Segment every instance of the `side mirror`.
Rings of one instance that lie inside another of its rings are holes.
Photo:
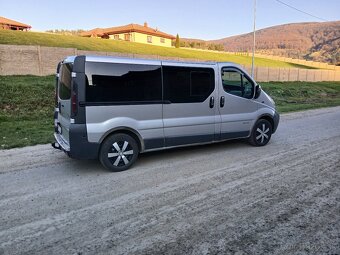
[[[255,94],[254,99],[256,99],[260,96],[261,92],[261,86],[257,84],[255,88]]]

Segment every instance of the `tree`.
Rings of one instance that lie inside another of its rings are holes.
[[[180,39],[178,33],[176,37],[175,47],[178,48],[180,47]]]

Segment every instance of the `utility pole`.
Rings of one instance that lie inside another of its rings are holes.
[[[252,60],[251,75],[253,79],[254,77],[254,62],[255,46],[255,38],[256,22],[256,0],[254,0],[254,12],[253,29],[253,43],[252,56]]]

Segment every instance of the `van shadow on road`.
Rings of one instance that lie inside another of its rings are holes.
[[[138,160],[134,166],[129,170],[123,172],[119,172],[119,174],[126,172],[142,170],[149,167],[154,167],[158,164],[160,166],[166,161],[179,161],[185,159],[191,158],[200,154],[202,155],[211,154],[222,152],[228,150],[232,150],[237,149],[253,147],[244,140],[231,140],[226,142],[190,146],[174,148],[156,151],[149,152],[140,154]],[[98,160],[79,160],[69,159],[69,163],[73,165],[69,170],[78,174],[97,174],[112,173],[103,167]]]

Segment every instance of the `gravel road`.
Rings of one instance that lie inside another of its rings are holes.
[[[242,141],[237,141],[143,154],[132,169],[119,173],[106,172],[97,161],[79,161],[70,159],[64,154],[45,145],[0,151],[0,254],[239,254],[340,254],[340,107],[335,107],[283,115],[277,132],[267,146],[259,148],[253,147]]]

